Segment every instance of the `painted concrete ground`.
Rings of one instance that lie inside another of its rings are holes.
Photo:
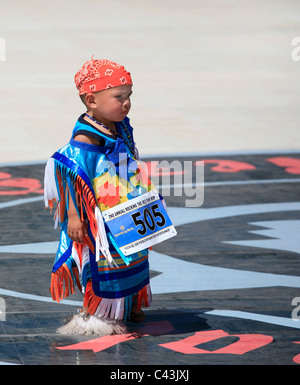
[[[205,365],[300,365],[300,270],[299,265],[300,243],[300,153],[270,153],[266,154],[199,155],[176,158],[179,162],[192,165],[193,185],[199,193],[201,187],[197,177],[197,162],[205,160],[205,178],[204,201],[201,207],[186,207],[186,200],[192,200],[193,196],[174,196],[173,187],[165,198],[178,233],[176,237],[155,247],[150,256],[151,281],[153,294],[152,307],[146,311],[147,319],[141,324],[128,323],[128,335],[104,337],[63,336],[56,334],[56,330],[81,304],[82,294],[78,293],[59,304],[52,302],[49,292],[50,274],[59,233],[53,230],[52,215],[44,210],[42,193],[44,164],[1,166],[0,171],[0,210],[1,214],[0,255],[0,361],[4,364],[47,365],[115,365],[124,368],[129,365],[153,365],[148,377],[154,379],[154,365],[186,365],[191,368]],[[165,169],[156,167],[163,158],[144,159],[152,164],[152,173],[158,184],[166,188]],[[174,175],[169,183],[186,194],[192,194],[181,186],[186,170]],[[163,159],[171,164],[174,159],[170,157]],[[185,379],[182,371],[180,381]]]

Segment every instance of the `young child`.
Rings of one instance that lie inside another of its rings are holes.
[[[175,235],[175,230],[165,210],[162,200],[141,164],[133,138],[133,131],[127,116],[131,107],[132,81],[130,73],[122,66],[109,60],[96,60],[92,58],[75,74],[75,83],[87,112],[80,116],[74,128],[70,142],[59,150],[48,160],[45,171],[45,206],[51,208],[56,201],[55,227],[60,224],[61,233],[60,240],[52,272],[50,289],[53,300],[59,301],[75,291],[75,283],[84,295],[83,309],[67,324],[57,330],[63,334],[93,334],[104,335],[122,333],[126,330],[121,320],[141,321],[146,317],[141,307],[149,307],[151,300],[151,293],[149,275],[148,252],[152,245]]]

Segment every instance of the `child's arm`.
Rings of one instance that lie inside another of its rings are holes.
[[[84,239],[84,235],[87,235],[87,224],[81,221],[81,220],[78,215],[77,211],[74,205],[72,198],[69,195],[69,199],[68,220],[68,236],[74,241],[79,243],[83,243]]]
[[[74,241],[80,243],[84,243],[84,235],[87,235],[87,224],[81,220],[74,205],[73,200],[69,194],[69,198],[68,221],[68,236]],[[99,141],[91,137],[84,135],[80,134],[73,138],[78,141],[90,144],[94,144],[99,145]]]

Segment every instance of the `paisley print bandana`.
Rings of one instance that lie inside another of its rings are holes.
[[[79,96],[91,92],[95,92],[103,90],[114,87],[120,86],[126,84],[132,85],[132,81],[130,73],[126,71],[125,67],[109,60],[101,59],[97,60],[92,57],[90,61],[86,62],[82,67],[76,74],[74,78],[76,86],[79,92]]]

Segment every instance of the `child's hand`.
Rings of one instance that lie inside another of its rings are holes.
[[[68,222],[68,228],[67,232],[69,237],[74,241],[79,243],[83,243],[84,241],[84,236],[87,235],[87,224],[81,221],[77,214],[78,213],[71,215],[69,215]]]

